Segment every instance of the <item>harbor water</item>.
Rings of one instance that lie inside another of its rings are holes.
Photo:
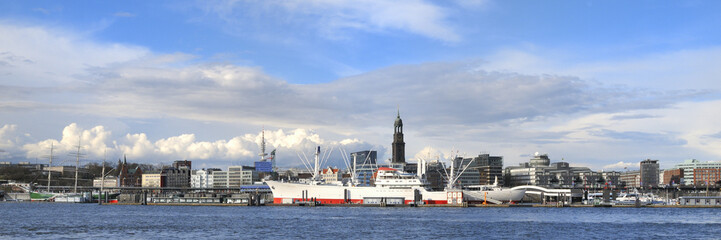
[[[474,239],[488,238],[497,239],[536,239],[540,238],[563,239],[662,239],[667,238],[716,239],[721,237],[721,208],[448,208],[444,207],[428,208],[330,207],[247,207],[199,206],[149,206],[45,203],[0,203],[0,213],[2,220],[0,231],[3,239],[127,238],[132,239],[182,238],[275,239],[293,238],[298,239],[316,238],[329,239],[438,239],[457,238]]]

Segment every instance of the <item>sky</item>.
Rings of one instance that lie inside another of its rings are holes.
[[[407,161],[487,154],[503,156],[506,167],[528,161],[536,152],[548,154],[552,162],[561,161],[598,170],[637,169],[641,159],[657,159],[664,169],[691,158],[703,161],[721,161],[721,30],[721,1],[552,1],[491,0],[445,1],[405,0],[390,1],[360,0],[255,1],[233,0],[221,1],[0,1],[0,161],[46,163],[52,144],[57,165],[73,165],[71,154],[79,144],[85,162],[115,161],[124,154],[130,162],[165,164],[182,159],[192,160],[194,168],[248,165],[257,160],[263,131],[268,149],[277,149],[279,167],[302,167],[301,159],[319,145],[331,154],[327,165],[343,167],[344,153],[375,149],[382,163],[389,158],[396,114],[403,118]]]

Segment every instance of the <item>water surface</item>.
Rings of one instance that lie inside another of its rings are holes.
[[[0,239],[40,238],[45,239],[86,238],[119,238],[142,239],[169,238],[267,238],[276,239],[297,238],[354,239],[364,238],[377,239],[431,239],[454,238],[476,239],[483,238],[503,239],[536,238],[568,239],[673,238],[712,239],[721,238],[721,209],[695,208],[399,208],[343,207],[231,207],[205,206],[126,206],[85,204],[37,203],[0,203],[0,213],[3,219],[0,225]]]

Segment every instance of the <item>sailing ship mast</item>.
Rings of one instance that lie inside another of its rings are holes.
[[[104,156],[102,168],[101,177],[101,187],[100,191],[98,195],[98,202],[101,203],[102,203],[102,195],[104,191],[105,179],[105,164],[107,156],[107,147],[104,152]]]
[[[75,174],[74,193],[77,193],[78,181],[78,180],[79,160],[81,156],[80,151],[81,146],[80,143],[80,137],[78,140],[77,151],[75,155],[76,157],[76,163]]]
[[[52,165],[53,158],[53,154],[54,146],[52,142],[51,141],[51,146],[49,159],[48,172],[48,179],[47,188],[47,192],[50,192],[50,187],[52,172],[51,174],[50,168]]]

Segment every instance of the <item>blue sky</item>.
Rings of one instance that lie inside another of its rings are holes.
[[[348,151],[376,149],[388,158],[394,116],[398,105],[404,118],[409,159],[445,157],[456,154],[469,156],[483,152],[505,156],[506,166],[525,161],[534,152],[547,152],[554,162],[562,158],[574,164],[600,169],[622,169],[646,158],[660,159],[664,168],[686,159],[721,160],[721,128],[712,120],[719,117],[721,44],[719,2],[707,1],[318,1],[140,1],[118,2],[74,1],[3,1],[0,5],[0,101],[0,160],[16,161],[42,157],[52,141],[66,150],[80,137],[91,161],[97,161],[105,148],[115,157],[124,154],[143,162],[167,163],[175,159],[190,159],[205,167],[247,163],[255,159],[260,130],[265,127],[271,146],[280,149],[279,165],[297,166],[296,151],[311,151],[314,144],[343,148]]]

